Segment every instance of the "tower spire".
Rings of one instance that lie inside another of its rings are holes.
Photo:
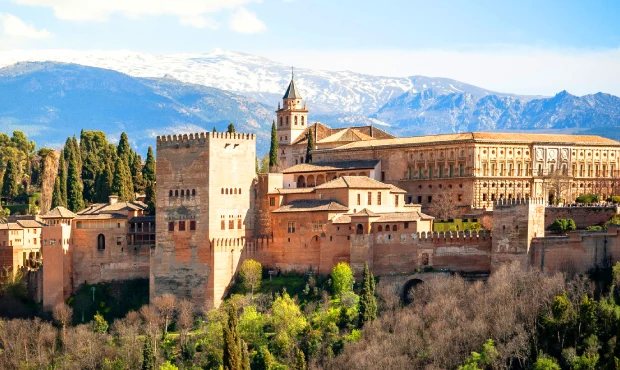
[[[294,68],[295,67],[291,66],[291,80],[295,79],[294,78]]]

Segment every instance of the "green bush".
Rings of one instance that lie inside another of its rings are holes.
[[[620,215],[614,215],[610,220],[605,223],[604,227],[605,229],[609,226],[620,226]]]
[[[593,226],[589,226],[585,229],[588,231],[598,231],[603,230],[603,227],[599,225],[591,225]]]
[[[620,203],[620,196],[612,196],[608,198],[607,199],[608,202],[616,203]]]
[[[576,203],[587,204],[596,203],[600,201],[599,195],[595,194],[583,194],[579,196],[578,196],[575,201]]]
[[[574,220],[570,219],[557,219],[546,229],[553,231],[555,231],[559,233],[562,233],[575,230],[576,226]]]

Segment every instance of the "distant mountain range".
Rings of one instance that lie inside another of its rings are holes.
[[[222,50],[215,50],[209,53],[193,55],[185,54],[160,56],[133,52],[82,52],[60,51],[4,53],[0,57],[0,66],[8,66],[0,71],[0,131],[8,131],[16,127],[27,127],[31,134],[40,135],[49,143],[62,142],[68,133],[78,132],[82,127],[100,129],[115,137],[124,129],[134,138],[136,147],[144,147],[157,134],[211,130],[214,124],[220,131],[232,120],[240,130],[257,132],[259,136],[259,153],[263,154],[268,144],[268,130],[276,108],[290,80],[291,68],[260,57]],[[527,96],[495,92],[450,79],[416,76],[399,78],[374,76],[350,72],[319,71],[301,68],[295,70],[295,81],[310,110],[310,120],[337,126],[375,124],[398,136],[480,130],[536,130],[599,134],[620,140],[620,98],[602,93],[577,97],[563,91],[552,97]],[[46,62],[12,64],[19,61],[43,61],[43,59],[80,65]]]

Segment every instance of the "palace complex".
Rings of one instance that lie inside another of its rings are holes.
[[[597,136],[473,133],[397,138],[373,126],[334,129],[320,123],[308,124],[308,109],[292,79],[276,113],[280,163],[275,173],[255,174],[256,138],[254,134],[210,132],[157,137],[156,216],[146,216],[143,202],[119,202],[112,196],[109,203],[94,205],[75,214],[58,207],[41,218],[40,237],[43,253],[43,302],[48,308],[63,300],[82,283],[139,278],[149,278],[151,298],[167,293],[190,299],[199,308],[219,306],[244,259],[255,259],[271,270],[326,274],[339,262],[349,262],[357,274],[367,262],[376,276],[409,275],[425,269],[488,274],[500,263],[515,261],[549,272],[570,269],[584,271],[595,266],[606,266],[620,258],[620,234],[614,226],[600,232],[577,232],[565,237],[544,237],[548,201],[571,202],[582,193],[617,194],[616,183],[620,143]],[[428,212],[439,197],[450,197],[462,213],[493,215],[483,231],[433,232],[434,219]],[[314,142],[310,163],[306,163],[309,134]],[[576,216],[582,209],[560,208]],[[603,215],[618,214],[616,209],[603,211]]]

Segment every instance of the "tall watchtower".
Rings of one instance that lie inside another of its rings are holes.
[[[150,298],[167,293],[191,300],[197,307],[210,308],[219,304],[236,270],[246,239],[252,235],[254,224],[253,202],[255,170],[255,135],[234,133],[206,133],[157,137],[156,229],[156,247],[152,252],[150,268]]]
[[[277,132],[279,145],[288,145],[295,141],[305,130],[308,123],[307,119],[308,113],[305,103],[302,104],[302,98],[294,82],[294,74],[292,71],[291,81],[283,97],[283,105],[278,104],[277,117]]]

